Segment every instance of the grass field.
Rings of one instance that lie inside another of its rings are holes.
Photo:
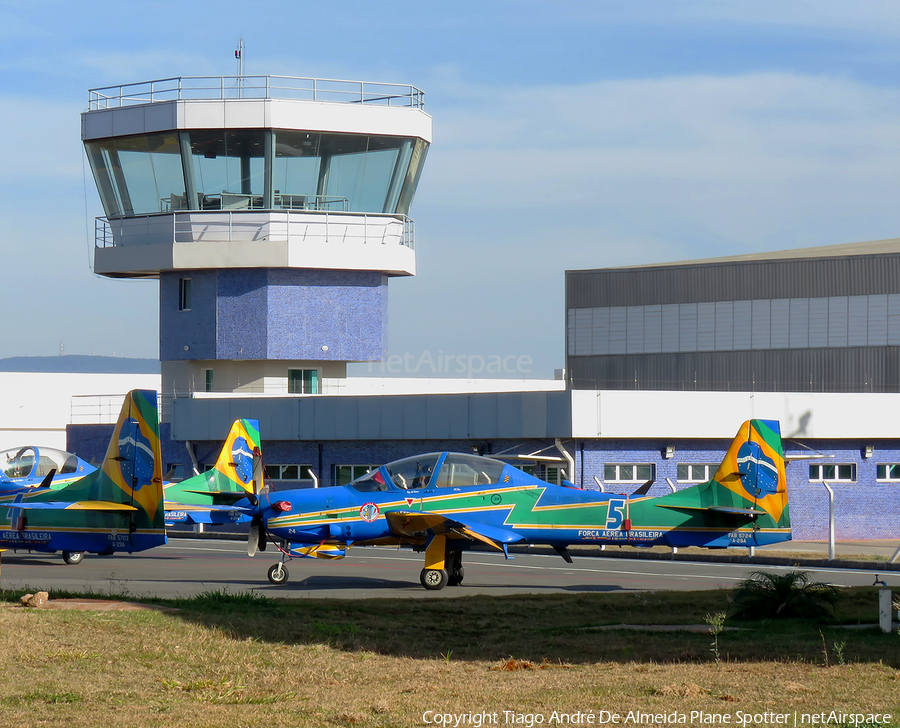
[[[18,594],[1,595],[8,605],[0,608],[0,631],[3,686],[0,690],[0,726],[220,726],[444,726],[434,716],[452,715],[462,725],[590,725],[584,716],[570,720],[576,712],[593,714],[595,726],[605,711],[621,716],[618,725],[701,725],[696,712],[727,726],[778,725],[772,713],[786,714],[785,726],[815,714],[838,712],[830,725],[875,725],[868,714],[892,714],[887,725],[900,726],[900,635],[800,621],[730,624],[719,634],[650,630],[652,625],[706,624],[707,616],[728,611],[728,594],[723,591],[667,593],[608,594],[353,601],[325,600],[278,601],[247,595],[212,594],[176,602],[159,602],[178,611],[111,612],[26,609],[16,606]],[[852,625],[878,621],[875,589],[851,589],[843,592],[838,621]],[[608,629],[607,625],[644,625],[644,630]],[[629,711],[642,711],[644,720],[627,722]],[[863,714],[862,721],[838,714]]]

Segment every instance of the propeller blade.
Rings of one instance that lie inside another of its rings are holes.
[[[267,540],[266,536],[267,536],[266,528],[263,522],[258,532],[258,551],[266,551]]]
[[[259,522],[254,518],[249,528],[247,547],[248,556],[252,557],[256,555],[258,548],[260,533]]]

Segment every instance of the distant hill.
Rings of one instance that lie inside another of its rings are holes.
[[[0,371],[7,372],[81,373],[121,373],[160,374],[160,364],[159,360],[101,356],[79,355],[63,355],[65,356],[12,357],[0,359]]]

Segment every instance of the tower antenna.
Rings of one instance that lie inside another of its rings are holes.
[[[241,35],[238,46],[238,47],[234,52],[238,67],[237,71],[238,79],[239,97],[242,97],[243,81],[243,57],[244,43]]]

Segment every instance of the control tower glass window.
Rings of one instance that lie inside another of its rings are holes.
[[[191,167],[201,209],[216,209],[231,210],[263,207],[265,168],[265,131],[259,130],[225,131],[221,130],[190,131]]]
[[[276,208],[296,209],[340,210],[358,212],[397,212],[401,192],[409,170],[415,139],[353,134],[328,134],[280,130],[275,132],[275,149],[273,169]]]
[[[185,185],[181,159],[181,151],[177,133],[167,133],[109,139],[92,142],[87,145],[88,154],[107,217],[114,218],[165,212],[175,209],[182,209],[186,206]]]
[[[88,142],[86,146],[107,218],[117,218],[185,211],[233,211],[266,209],[407,214],[429,146],[422,139],[373,135],[256,129],[235,130],[207,129],[104,139]]]

